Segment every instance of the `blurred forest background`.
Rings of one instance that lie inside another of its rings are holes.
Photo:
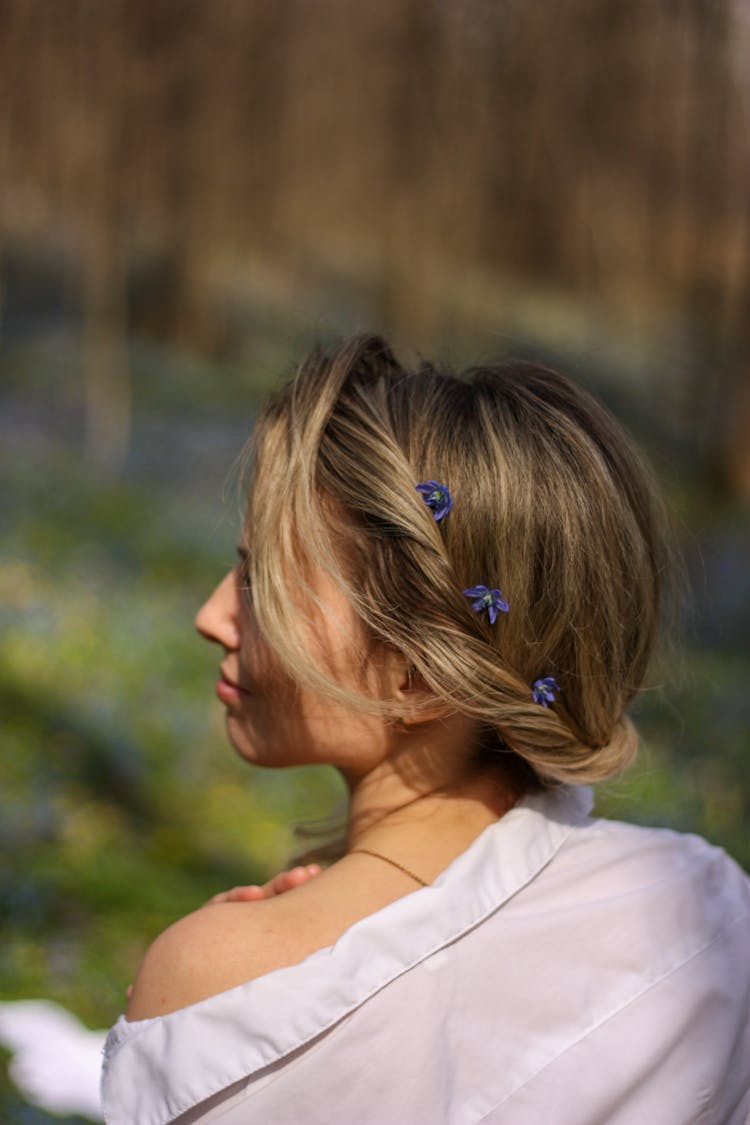
[[[192,634],[192,614],[232,560],[240,505],[228,471],[248,434],[258,402],[312,342],[354,330],[383,330],[402,348],[461,363],[514,354],[552,361],[598,392],[635,433],[663,480],[686,559],[691,591],[679,633],[636,711],[645,742],[636,768],[599,794],[598,809],[612,815],[699,831],[750,866],[750,520],[750,4],[745,0],[309,0],[0,0],[0,461],[4,475],[0,561],[2,999],[50,996],[94,1026],[108,1026],[123,1007],[125,988],[149,937],[221,888],[268,877],[294,849],[291,824],[331,814],[342,792],[326,771],[251,772],[232,757],[213,694],[217,657]],[[3,1122],[45,1123],[6,1083],[0,1091]]]

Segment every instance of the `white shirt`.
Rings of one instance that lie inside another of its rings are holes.
[[[104,1119],[112,1125],[156,1125],[219,1122],[223,1125],[638,1125],[745,1125],[750,1118],[750,880],[722,851],[695,837],[590,818],[590,790],[564,788],[527,797],[482,835],[429,887],[418,890],[355,924],[337,942],[302,961],[165,1016],[129,1023],[121,1017],[107,1039],[103,1078]]]

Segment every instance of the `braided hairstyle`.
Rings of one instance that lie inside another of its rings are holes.
[[[346,593],[372,643],[400,651],[445,710],[474,718],[484,732],[483,746],[517,755],[536,782],[594,782],[619,772],[632,760],[638,741],[625,712],[642,683],[658,628],[667,555],[661,506],[650,476],[620,425],[598,401],[564,375],[533,363],[510,361],[451,374],[423,361],[414,371],[402,368],[382,338],[363,334],[328,353],[317,348],[259,418],[252,441],[253,475],[248,504],[248,583],[260,632],[287,672],[298,681],[358,707],[388,707],[340,688],[309,657],[301,633],[299,598],[289,596],[292,588],[314,595],[309,586],[310,566],[324,567]],[[463,589],[479,584],[501,589],[511,608],[494,623],[474,611]],[[454,509],[438,523],[414,486],[430,478],[449,485]],[[532,683],[552,675],[561,689],[549,708],[534,702]]]

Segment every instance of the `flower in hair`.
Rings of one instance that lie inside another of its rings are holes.
[[[499,589],[489,589],[483,585],[476,585],[463,591],[464,596],[472,599],[472,608],[477,614],[487,610],[490,623],[494,625],[499,612],[509,613],[509,605],[504,599]]]
[[[432,479],[414,486],[419,491],[428,507],[432,509],[435,522],[439,522],[449,513],[453,505],[453,501],[448,487]]]
[[[550,703],[554,703],[556,698],[556,693],[560,692],[559,686],[554,677],[545,677],[536,680],[533,685],[532,693],[534,702],[546,708]]]

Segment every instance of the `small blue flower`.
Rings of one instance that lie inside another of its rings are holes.
[[[476,585],[463,591],[464,596],[472,599],[472,607],[475,612],[480,613],[487,609],[490,623],[494,625],[499,612],[509,613],[509,605],[504,599],[502,593],[499,589],[489,589],[483,585]]]
[[[554,703],[556,698],[556,693],[560,692],[559,686],[554,677],[545,677],[534,681],[532,693],[534,702],[546,708],[550,703]]]
[[[453,501],[448,487],[434,480],[429,480],[414,487],[422,495],[426,505],[432,509],[435,521],[438,522],[449,513],[453,505]]]

